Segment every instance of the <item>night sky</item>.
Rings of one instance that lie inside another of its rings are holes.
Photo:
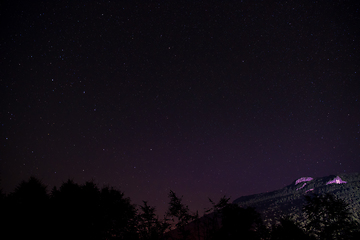
[[[110,185],[122,191],[136,204],[141,204],[144,199],[162,215],[169,204],[168,194],[170,190],[181,196],[192,211],[203,213],[203,209],[211,206],[208,197],[216,201],[225,195],[233,200],[241,196],[279,189],[304,176],[318,177],[360,171],[360,60],[359,43],[360,1],[212,1],[1,1],[1,154],[0,169],[1,187],[5,193],[12,192],[17,184],[31,176],[39,177],[49,190],[70,178],[80,184],[92,180],[100,187]]]

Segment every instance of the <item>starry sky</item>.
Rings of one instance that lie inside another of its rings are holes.
[[[12,192],[17,184],[31,176],[38,177],[51,189],[70,178],[80,184],[93,179],[100,187],[108,185],[118,188],[137,205],[146,200],[162,215],[169,204],[168,195],[170,190],[181,196],[192,211],[203,213],[204,208],[210,207],[208,197],[216,201],[225,195],[233,200],[241,196],[279,189],[304,176],[319,177],[332,174],[358,172],[360,168],[360,80],[359,36],[360,3],[356,1],[210,1],[5,1],[1,3],[1,144],[0,169],[1,187],[7,193]]]

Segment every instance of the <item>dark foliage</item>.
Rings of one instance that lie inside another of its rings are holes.
[[[284,218],[280,219],[280,224],[273,226],[270,239],[273,240],[310,240],[311,238],[293,221],[289,218]]]
[[[221,221],[220,221],[222,213],[222,210],[229,205],[229,200],[231,199],[224,196],[218,201],[220,202],[216,203],[209,198],[209,200],[212,205],[212,207],[205,212],[211,214],[206,215],[204,221],[205,222],[204,226],[205,234],[204,232],[205,239],[212,239],[217,234],[220,229],[221,225],[220,226]]]
[[[124,194],[119,191],[112,188],[106,187],[100,190],[93,182],[87,182],[83,185],[79,185],[69,180],[61,186],[59,190],[54,189],[52,193],[52,203],[58,217],[54,221],[56,228],[54,232],[58,232],[58,238],[61,239],[72,237],[86,239],[133,239],[137,238],[136,228],[135,224],[136,212],[135,206],[130,203],[130,199],[124,197]]]
[[[63,183],[59,189],[54,188],[49,196],[46,191],[46,187],[38,180],[32,177],[28,181],[24,181],[8,196],[2,202],[2,209],[6,210],[2,216],[5,221],[4,230],[1,237],[3,239],[138,239],[135,218],[136,220],[136,211],[135,206],[130,203],[130,199],[124,197],[123,193],[117,190],[110,188],[104,188],[100,190],[93,182],[87,182],[83,185],[79,185],[70,180]]]
[[[302,208],[306,201],[303,195],[314,194],[323,195],[327,193],[330,193],[344,200],[349,206],[350,211],[355,219],[360,222],[360,174],[356,173],[351,174],[341,174],[337,176],[348,183],[344,184],[327,184],[327,182],[334,179],[337,175],[332,175],[324,177],[316,178],[308,182],[307,181],[305,186],[303,182],[296,184],[296,181],[289,185],[281,189],[270,192],[251,195],[249,196],[245,196],[235,199],[233,203],[239,204],[243,207],[256,207],[257,211],[261,214],[268,228],[277,221],[274,220],[290,215],[298,221],[302,221],[306,220],[302,216]]]
[[[191,214],[189,209],[172,190],[169,194],[169,207],[167,215],[173,222],[177,229],[174,234],[164,233],[169,229],[170,225],[167,218],[160,221],[155,213],[155,207],[150,207],[145,200],[138,210],[123,193],[111,187],[98,188],[94,182],[87,182],[81,185],[69,180],[61,185],[59,189],[53,187],[51,194],[47,193],[46,186],[38,179],[32,177],[26,181],[22,181],[16,188],[14,192],[8,195],[1,194],[0,203],[2,226],[0,239],[109,239],[150,240],[175,239],[202,239],[207,240],[230,239],[257,240],[261,239],[278,240],[351,240],[360,239],[359,223],[355,221],[347,203],[342,199],[330,194],[305,196],[306,202],[303,208],[306,219],[305,228],[301,228],[295,220],[288,218],[280,218],[280,223],[273,226],[270,232],[265,228],[260,214],[251,207],[243,208],[236,204],[229,204],[229,198],[223,197],[217,204],[209,199],[212,206],[201,219],[198,214]]]
[[[185,227],[190,222],[195,219],[195,215],[190,214],[190,210],[189,210],[188,206],[182,203],[182,198],[177,196],[174,192],[170,190],[169,197],[170,198],[169,207],[167,215],[171,218],[172,218],[175,223],[175,225],[180,232],[181,235],[183,239],[187,239],[190,235],[191,231]]]
[[[2,239],[44,239],[49,238],[50,232],[50,224],[48,220],[50,216],[49,207],[49,196],[47,195],[46,186],[41,183],[41,181],[33,177],[32,177],[27,181],[23,181],[16,187],[15,191],[8,196],[3,202],[2,208],[4,221],[2,226],[5,230],[0,234],[4,234]]]
[[[305,197],[307,202],[304,208],[304,213],[306,214],[308,221],[306,228],[310,235],[322,240],[327,240],[331,239],[335,240],[342,240],[351,239],[356,231],[358,231],[358,225],[352,218],[348,208],[348,204],[344,200],[337,197],[331,194],[326,194],[324,195],[314,195]]]
[[[141,211],[138,215],[138,230],[140,239],[147,240],[159,240],[164,238],[164,234],[167,229],[169,228],[170,224],[168,224],[167,219],[160,221],[157,217],[155,213],[155,207],[152,207],[148,205],[146,201],[143,201],[143,206],[139,206]]]
[[[222,217],[222,226],[219,231],[216,235],[216,239],[239,239],[254,240],[261,239],[262,230],[265,228],[262,222],[261,217],[255,210],[254,208],[248,208],[244,209],[235,204],[228,204],[221,209]]]

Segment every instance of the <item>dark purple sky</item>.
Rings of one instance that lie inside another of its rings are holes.
[[[358,1],[321,1],[278,1],[135,1],[60,1],[10,1],[1,4],[1,160],[0,167],[1,187],[9,194],[20,181],[32,175],[41,179],[50,189],[71,178],[80,184],[92,179],[101,187],[105,184],[117,187],[137,204],[146,199],[162,214],[167,206],[169,189],[182,196],[192,211],[209,208],[208,197],[217,201],[223,194],[231,198],[279,189],[304,176],[317,177],[346,172],[360,171],[360,83],[359,32],[360,10]]]

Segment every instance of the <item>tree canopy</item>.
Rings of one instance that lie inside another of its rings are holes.
[[[197,213],[192,213],[189,208],[175,192],[169,191],[169,205],[167,214],[161,221],[156,214],[156,208],[143,201],[142,205],[137,206],[131,203],[130,198],[125,197],[124,193],[112,187],[106,186],[99,188],[92,180],[80,185],[69,179],[58,188],[54,187],[49,193],[46,185],[36,178],[32,177],[27,180],[21,182],[11,194],[1,194],[1,216],[3,230],[0,234],[1,239],[23,239],[27,238],[46,239],[114,239],[147,240],[180,239],[215,240],[219,239],[280,240],[310,240],[314,239],[323,240],[351,240],[360,239],[359,223],[355,221],[347,203],[342,199],[330,194],[305,196],[306,204],[302,207],[306,222],[300,222],[290,217],[280,218],[279,223],[267,229],[260,214],[252,207],[243,208],[236,204],[229,203],[230,198],[223,197],[217,202],[210,200],[211,208],[201,217]],[[177,231],[170,231],[171,220]]]

